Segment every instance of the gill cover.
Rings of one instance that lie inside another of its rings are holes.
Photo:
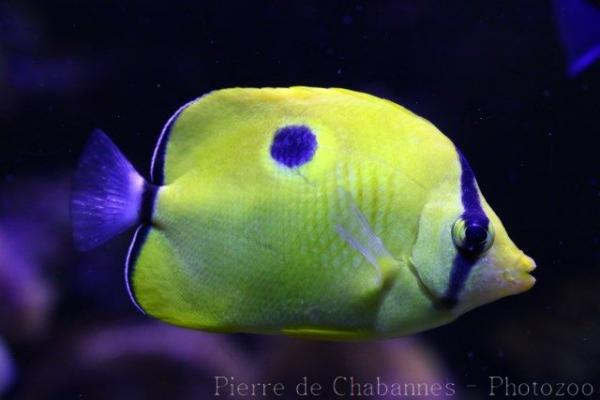
[[[471,309],[502,297],[522,292],[530,288],[535,281],[528,273],[535,268],[535,263],[513,244],[508,236],[500,220],[487,203],[479,190],[473,172],[463,155],[458,150],[456,168],[451,169],[445,178],[431,194],[423,209],[420,220],[418,237],[413,250],[412,259],[424,283],[434,295],[439,306],[451,309],[456,316]]]

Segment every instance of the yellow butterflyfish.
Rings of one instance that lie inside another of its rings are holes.
[[[184,105],[166,123],[154,152],[149,182],[140,175],[104,133],[95,131],[83,153],[75,177],[71,205],[75,243],[82,249],[93,248],[129,228],[137,226],[126,261],[126,287],[134,304],[143,312],[171,324],[214,332],[251,332],[331,339],[367,339],[406,335],[448,323],[472,308],[531,288],[536,280],[528,273],[536,267],[534,261],[517,248],[482,195],[466,158],[434,125],[393,102],[350,90],[331,88],[294,87],[288,88],[234,88],[214,91]]]

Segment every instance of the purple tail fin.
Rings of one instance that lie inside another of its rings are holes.
[[[81,250],[88,250],[98,246],[131,227],[141,222],[142,204],[145,189],[147,185],[143,177],[139,174],[111,140],[101,130],[94,130],[81,156],[74,178],[71,200],[71,215],[74,241],[77,248]]]

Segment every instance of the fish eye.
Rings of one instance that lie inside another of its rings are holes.
[[[463,217],[459,217],[452,226],[452,238],[456,247],[467,255],[474,256],[480,255],[489,249],[493,243],[494,239],[494,228],[490,221],[475,218],[471,219]]]

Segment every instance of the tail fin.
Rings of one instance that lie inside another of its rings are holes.
[[[149,186],[142,177],[108,137],[101,130],[94,130],[81,156],[74,178],[71,199],[71,215],[74,241],[77,248],[81,250],[88,250],[98,246],[131,227],[140,223],[145,189]]]

